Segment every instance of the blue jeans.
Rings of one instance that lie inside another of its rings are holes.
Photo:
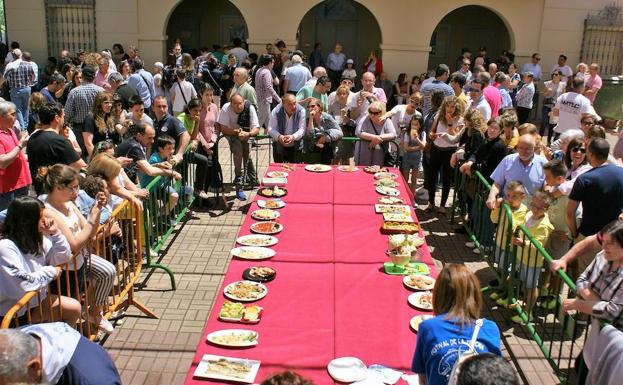
[[[21,87],[23,88],[10,89],[10,94],[11,100],[16,106],[16,110],[17,120],[19,121],[21,129],[25,129],[28,123],[29,107],[29,100],[31,93],[31,87]]]
[[[25,186],[5,193],[0,193],[0,210],[4,210],[8,208],[9,204],[16,198],[27,195],[29,190],[29,186]]]

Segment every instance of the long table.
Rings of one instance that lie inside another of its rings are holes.
[[[383,273],[383,263],[387,261],[387,236],[380,233],[382,216],[373,211],[379,195],[375,191],[373,175],[360,171],[349,173],[333,169],[326,173],[311,173],[299,164],[295,171],[289,173],[285,208],[279,209],[284,230],[276,236],[280,242],[272,247],[276,252],[275,257],[260,262],[232,259],[185,380],[185,384],[219,383],[219,381],[194,378],[193,373],[204,354],[210,354],[259,360],[261,366],[255,382],[259,383],[270,374],[285,370],[297,371],[318,384],[334,384],[325,367],[332,359],[345,356],[358,356],[366,365],[380,364],[409,373],[417,336],[410,328],[409,321],[414,315],[427,313],[415,309],[408,304],[407,298],[412,292],[402,284],[402,277]],[[273,267],[277,272],[275,280],[266,284],[269,293],[257,303],[265,309],[260,323],[253,325],[227,323],[218,320],[218,313],[225,299],[222,289],[228,284],[242,279],[242,273],[246,268],[259,265]],[[213,331],[231,328],[259,331],[259,345],[246,349],[226,349],[206,342],[206,336]],[[249,214],[258,207],[254,200],[238,234],[250,234],[249,226],[256,221]],[[428,265],[432,276],[437,276],[428,248],[425,244],[422,249],[423,262]],[[399,178],[401,197],[412,203],[413,197],[403,179]],[[273,164],[268,169],[284,171],[279,165]],[[399,170],[391,169],[393,173],[400,175]]]

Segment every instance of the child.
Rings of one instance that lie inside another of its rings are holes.
[[[505,187],[505,199],[498,198],[495,208],[491,212],[490,217],[493,224],[498,224],[502,218],[504,222],[498,225],[495,237],[496,243],[494,257],[500,271],[508,271],[508,266],[504,263],[509,260],[504,256],[511,251],[512,247],[508,238],[508,220],[506,216],[506,211],[502,209],[502,203],[506,203],[509,207],[511,212],[511,232],[514,232],[517,226],[524,223],[525,217],[528,209],[523,203],[525,196],[525,189],[521,182],[517,181],[511,181]],[[489,297],[494,300],[500,300],[503,296],[502,292],[496,291]],[[466,244],[469,248],[471,245]],[[505,214],[501,215],[502,211]]]
[[[149,116],[144,113],[144,102],[142,98],[138,95],[134,95],[129,98],[129,111],[126,116],[126,120],[128,123],[135,124],[143,123],[146,124],[153,125],[153,120]]]
[[[409,177],[411,177],[410,188],[414,196],[416,195],[417,178],[422,158],[422,151],[426,143],[425,134],[423,128],[423,119],[421,115],[415,114],[411,119],[409,129],[402,133],[402,145],[404,153],[401,169],[405,181],[409,181]],[[413,205],[417,208],[417,203],[414,199]]]
[[[530,321],[532,318],[532,309],[537,298],[538,294],[538,281],[544,261],[542,256],[537,249],[525,235],[519,237],[517,233],[511,242],[518,247],[516,249],[516,254],[519,270],[519,282],[525,287],[525,296],[524,311],[528,313]],[[546,244],[554,228],[550,222],[547,214],[550,204],[550,198],[547,193],[540,191],[536,191],[532,197],[530,204],[530,212],[526,213],[524,225],[533,238],[542,245]],[[515,315],[510,319],[515,323],[522,323],[522,319],[519,315]]]
[[[513,151],[518,142],[519,138],[519,134],[516,128],[517,124],[517,116],[513,111],[509,111],[504,113],[501,118],[502,126],[504,137],[504,142],[509,149],[509,150]]]

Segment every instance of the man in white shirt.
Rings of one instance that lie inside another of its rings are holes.
[[[383,89],[375,87],[374,86],[376,79],[374,74],[370,72],[365,72],[362,76],[361,80],[363,88],[352,97],[349,106],[351,110],[351,116],[358,123],[366,117],[369,105],[375,101],[380,101],[387,104],[387,98]]]
[[[479,78],[475,78],[467,88],[468,94],[472,101],[469,109],[476,109],[480,111],[485,121],[491,119],[492,114],[491,107],[484,96],[483,92],[484,82]]]
[[[218,119],[221,128],[221,132],[226,135],[234,158],[234,166],[235,178],[233,182],[236,186],[236,195],[239,200],[247,200],[246,194],[240,189],[243,182],[242,164],[244,159],[245,169],[245,174],[248,181],[255,182],[255,170],[252,161],[249,156],[249,139],[258,135],[259,131],[258,117],[255,108],[249,101],[245,101],[242,96],[238,94],[234,94],[231,98],[229,103],[224,104]]]
[[[282,102],[273,109],[270,116],[268,134],[272,137],[273,143],[273,155],[274,161],[278,163],[289,162],[294,162],[296,151],[299,146],[299,142],[305,134],[306,120],[306,115],[305,108],[298,104],[295,96],[291,94],[287,94],[282,98]]]
[[[575,77],[572,82],[572,91],[563,94],[559,96],[551,113],[559,118],[558,124],[554,128],[554,140],[556,140],[560,134],[573,129],[581,129],[581,120],[583,116],[594,114],[594,110],[592,107],[589,99],[582,95],[584,88],[584,79]]]
[[[566,65],[567,60],[567,56],[563,54],[559,55],[559,56],[557,64],[552,67],[551,73],[553,73],[558,70],[562,73],[563,77],[563,81],[568,84],[572,83],[573,71],[570,66]]]
[[[541,55],[538,53],[533,53],[531,59],[531,63],[525,63],[522,67],[521,73],[523,74],[530,71],[533,75],[533,82],[538,83],[542,78],[542,68],[540,64],[541,59]]]

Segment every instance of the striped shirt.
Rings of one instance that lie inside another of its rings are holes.
[[[33,83],[35,78],[35,74],[32,66],[27,62],[20,60],[15,62],[8,65],[4,75],[9,85],[10,89],[17,89],[21,88],[28,87]]]
[[[83,124],[86,117],[91,111],[96,95],[100,92],[104,92],[103,88],[92,83],[84,83],[70,91],[65,108],[66,121],[78,124]]]
[[[612,270],[612,262],[607,261],[604,256],[604,250],[597,254],[595,258],[587,268],[580,276],[577,281],[577,290],[590,289],[599,296],[601,300],[594,305],[592,309],[592,315],[598,318],[608,321],[618,329],[623,330],[623,265],[616,270]]]
[[[258,70],[255,76],[255,87],[257,99],[260,102],[267,101],[272,102],[273,100],[280,101],[280,98],[273,88],[273,83],[271,71],[268,67],[264,66]]]

